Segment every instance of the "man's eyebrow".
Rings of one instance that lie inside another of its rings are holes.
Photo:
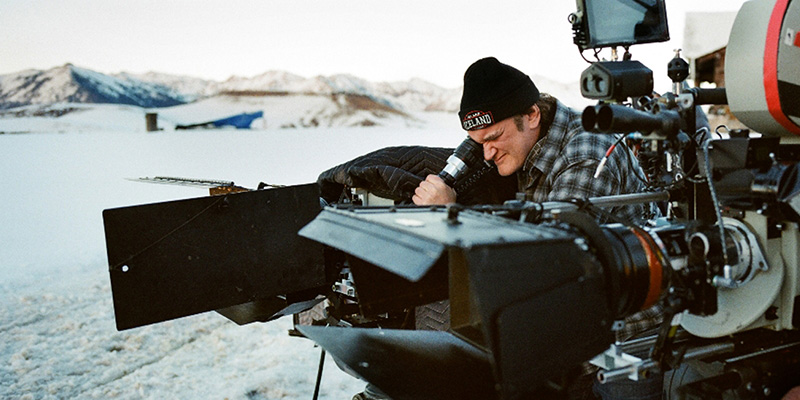
[[[503,132],[503,128],[498,128],[498,129],[486,135],[483,139],[484,142],[494,140],[498,138]]]

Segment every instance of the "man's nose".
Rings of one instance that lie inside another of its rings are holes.
[[[492,160],[497,151],[491,143],[492,142],[486,142],[483,144],[483,148],[484,156],[485,160],[490,161]]]

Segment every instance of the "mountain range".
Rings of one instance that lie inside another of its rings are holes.
[[[413,79],[407,82],[385,83],[374,83],[349,75],[321,76],[306,78],[283,71],[269,71],[251,78],[233,77],[221,82],[191,77],[150,72],[145,74],[120,73],[116,74],[106,74],[69,64],[46,70],[27,70],[0,76],[0,110],[32,105],[45,105],[57,103],[105,103],[133,105],[147,108],[166,107],[182,104],[217,95],[248,95],[292,93],[321,95],[346,94],[365,96],[378,103],[402,111],[451,111],[456,109],[460,89],[445,89],[419,79]]]
[[[389,114],[413,119],[412,114],[426,111],[457,112],[462,88],[447,89],[420,79],[413,79],[403,82],[372,82],[347,74],[307,78],[284,71],[269,71],[253,77],[232,77],[224,81],[217,81],[152,72],[141,74],[123,73],[105,74],[67,63],[47,70],[27,70],[0,76],[0,115],[37,115],[29,106],[45,107],[59,103],[122,104],[150,109],[184,105],[221,97],[229,99],[275,98],[282,96],[295,98],[285,106],[294,107],[304,102],[297,100],[299,95],[306,99],[326,99],[316,111],[304,105],[303,115],[310,116],[322,113],[328,113],[326,126],[341,125],[333,121],[341,115],[352,117],[353,113],[368,111],[372,114],[365,120],[350,123],[365,125],[380,124],[380,119]],[[565,84],[541,77],[532,77],[539,87],[570,104],[581,100],[576,84]],[[281,126],[307,126],[306,121],[285,122]],[[20,108],[25,111],[17,112],[11,109]]]
[[[56,103],[106,103],[136,105],[143,107],[166,107],[185,103],[191,100],[190,97],[166,85],[129,78],[111,76],[67,64],[47,70],[28,70],[0,76],[0,110],[31,105],[46,105]]]

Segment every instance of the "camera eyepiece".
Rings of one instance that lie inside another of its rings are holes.
[[[467,171],[472,169],[476,169],[483,160],[483,147],[468,136],[454,151],[452,155],[448,157],[446,165],[438,175],[449,186],[454,187],[457,179]]]

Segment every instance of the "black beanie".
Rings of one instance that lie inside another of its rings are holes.
[[[459,115],[463,129],[470,130],[482,129],[512,116],[524,113],[539,100],[539,92],[530,77],[515,68],[499,62],[494,56],[478,60],[467,69],[464,76],[464,84],[460,107]]]

